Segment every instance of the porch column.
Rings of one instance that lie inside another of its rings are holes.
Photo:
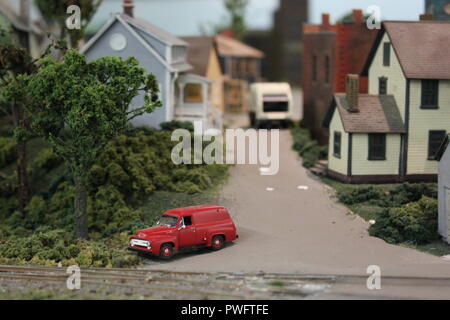
[[[184,114],[184,95],[185,83],[179,83],[178,85],[179,89],[178,106],[178,107],[180,110],[182,117]]]

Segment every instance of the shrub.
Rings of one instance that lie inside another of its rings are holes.
[[[193,122],[186,121],[182,121],[172,120],[174,121],[165,122],[161,123],[160,126],[162,130],[167,131],[172,131],[178,129],[185,129],[192,132],[194,131],[194,127],[192,123]]]
[[[390,191],[391,199],[392,206],[400,206],[411,202],[415,202],[421,200],[422,196],[426,196],[432,198],[437,199],[437,184],[430,184],[420,183],[414,184],[404,183],[400,184]]]
[[[307,168],[313,167],[316,163],[318,161],[322,159],[326,159],[328,155],[327,150],[328,150],[327,146],[320,146],[316,141],[311,139],[311,135],[308,129],[303,128],[296,126],[290,130],[293,137],[293,149],[297,151],[299,155],[303,158],[303,166]]]
[[[407,204],[399,208],[393,208],[389,210],[385,210],[378,218],[375,225],[371,226],[369,230],[371,236],[379,237],[390,243],[399,243],[426,244],[440,238],[437,232],[438,226],[438,200],[427,197],[422,197],[419,201]]]
[[[343,203],[347,205],[351,205],[361,203],[368,201],[372,201],[377,200],[381,200],[386,198],[386,194],[381,188],[373,186],[347,186],[337,191],[337,196],[339,200]]]
[[[10,138],[0,137],[0,168],[2,168],[13,162],[17,157],[17,145],[16,141],[12,138]]]

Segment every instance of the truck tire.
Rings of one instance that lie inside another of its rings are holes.
[[[213,251],[217,251],[223,248],[224,242],[224,237],[220,235],[217,235],[212,238],[211,248]]]
[[[172,244],[167,243],[162,245],[161,244],[160,252],[159,257],[164,260],[168,260],[172,258],[174,253],[174,250]]]

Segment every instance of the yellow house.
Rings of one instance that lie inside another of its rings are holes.
[[[188,43],[188,63],[194,68],[190,72],[206,78],[212,81],[210,96],[211,103],[219,110],[224,111],[224,87],[223,83],[224,79],[215,45],[214,37],[182,37],[183,40]],[[199,95],[202,91],[192,86],[185,89],[189,91],[189,96],[192,99],[200,99]]]
[[[336,94],[324,121],[324,126],[330,129],[328,169],[330,176],[346,182],[360,183],[371,182],[437,181],[437,162],[434,157],[440,145],[450,130],[450,38],[450,22],[418,21],[416,22],[385,22],[368,59],[363,74],[369,78],[369,95],[359,95],[353,92],[358,82],[355,76],[348,77],[347,94]]]

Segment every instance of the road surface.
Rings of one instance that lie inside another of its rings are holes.
[[[283,130],[280,134],[280,172],[274,176],[262,176],[258,165],[237,165],[232,168],[230,179],[224,187],[220,203],[228,208],[238,228],[239,238],[235,243],[217,252],[211,252],[207,250],[179,255],[169,262],[163,262],[152,258],[146,267],[153,269],[163,268],[176,271],[241,272],[267,272],[309,274],[366,276],[368,266],[373,265],[380,266],[381,276],[430,278],[443,277],[450,278],[450,263],[438,257],[412,249],[388,244],[382,240],[368,235],[369,224],[358,216],[350,213],[346,208],[331,197],[332,190],[309,174],[302,166],[297,154],[291,150],[291,134]],[[368,291],[366,285],[366,278],[361,278],[357,285],[337,284],[334,288],[341,293],[332,292],[321,297],[347,297],[343,292],[347,290],[362,297],[401,297],[405,298],[418,297],[450,298],[450,287],[446,286],[435,288],[435,282],[423,284],[425,280],[390,280],[390,291]],[[244,118],[233,121],[236,126]],[[398,283],[410,285],[399,287]]]

